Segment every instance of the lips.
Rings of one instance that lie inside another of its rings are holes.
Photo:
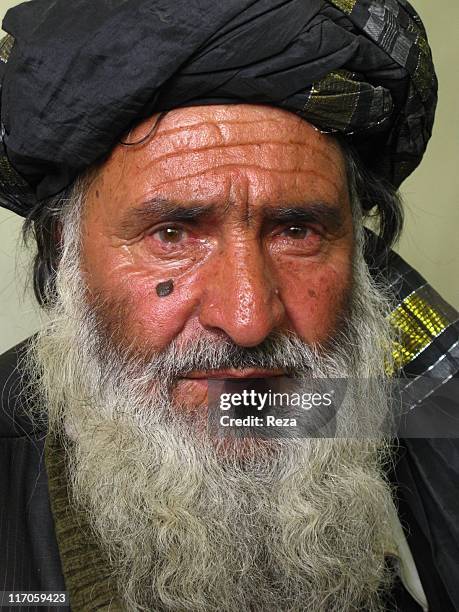
[[[237,378],[243,379],[256,378],[263,378],[283,376],[286,375],[284,371],[277,369],[268,369],[249,368],[245,369],[237,369],[215,370],[208,370],[204,372],[194,371],[190,372],[184,379],[199,380]]]

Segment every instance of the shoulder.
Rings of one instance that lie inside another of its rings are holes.
[[[30,339],[27,339],[0,355],[0,438],[10,438],[26,436],[32,433],[33,427],[30,419],[27,415],[25,410],[26,404],[31,395],[30,381],[27,371],[24,366],[25,358]]]

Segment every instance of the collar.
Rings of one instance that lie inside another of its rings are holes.
[[[66,472],[65,450],[56,437],[48,434],[45,444],[45,460],[48,477],[49,496],[66,588],[69,592],[71,608],[72,612],[85,612],[98,611],[123,612],[123,608],[117,594],[116,584],[111,575],[108,562],[100,550],[96,542],[85,514],[75,509],[74,505],[69,503],[70,498]]]
[[[395,561],[397,572],[403,585],[413,599],[417,602],[424,612],[429,612],[429,608],[426,596],[410,549],[395,506],[393,506],[393,511],[390,517],[393,537],[393,546],[387,551],[386,555],[392,557]]]

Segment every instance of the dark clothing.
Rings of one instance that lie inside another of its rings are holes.
[[[44,463],[44,448],[46,432],[34,430],[29,419],[22,414],[22,400],[18,397],[22,381],[17,361],[26,343],[22,343],[0,357],[0,386],[2,403],[0,414],[0,583],[2,590],[65,591],[65,586],[49,501],[47,475]]]

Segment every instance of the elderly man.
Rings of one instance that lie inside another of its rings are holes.
[[[5,591],[40,593],[67,591],[71,610],[309,611],[456,610],[459,604],[455,573],[458,509],[453,492],[455,442],[432,439],[440,430],[436,398],[448,396],[458,368],[456,312],[389,248],[402,226],[397,186],[418,165],[430,134],[436,99],[436,81],[422,23],[407,2],[350,0],[320,1],[234,0],[166,3],[158,0],[34,1],[9,10],[2,27],[10,34],[3,42],[1,204],[26,217],[25,230],[36,238],[35,292],[50,319],[41,332],[2,357],[1,573]],[[210,399],[212,385],[221,380],[251,386],[255,381],[321,380],[325,378],[349,380],[339,436],[215,436],[206,425],[217,408]],[[409,440],[420,418],[403,421],[407,438],[396,442],[377,427],[390,410],[390,378],[413,376],[405,404],[432,428],[426,440]],[[363,220],[374,206],[379,214],[379,238],[363,228]]]

